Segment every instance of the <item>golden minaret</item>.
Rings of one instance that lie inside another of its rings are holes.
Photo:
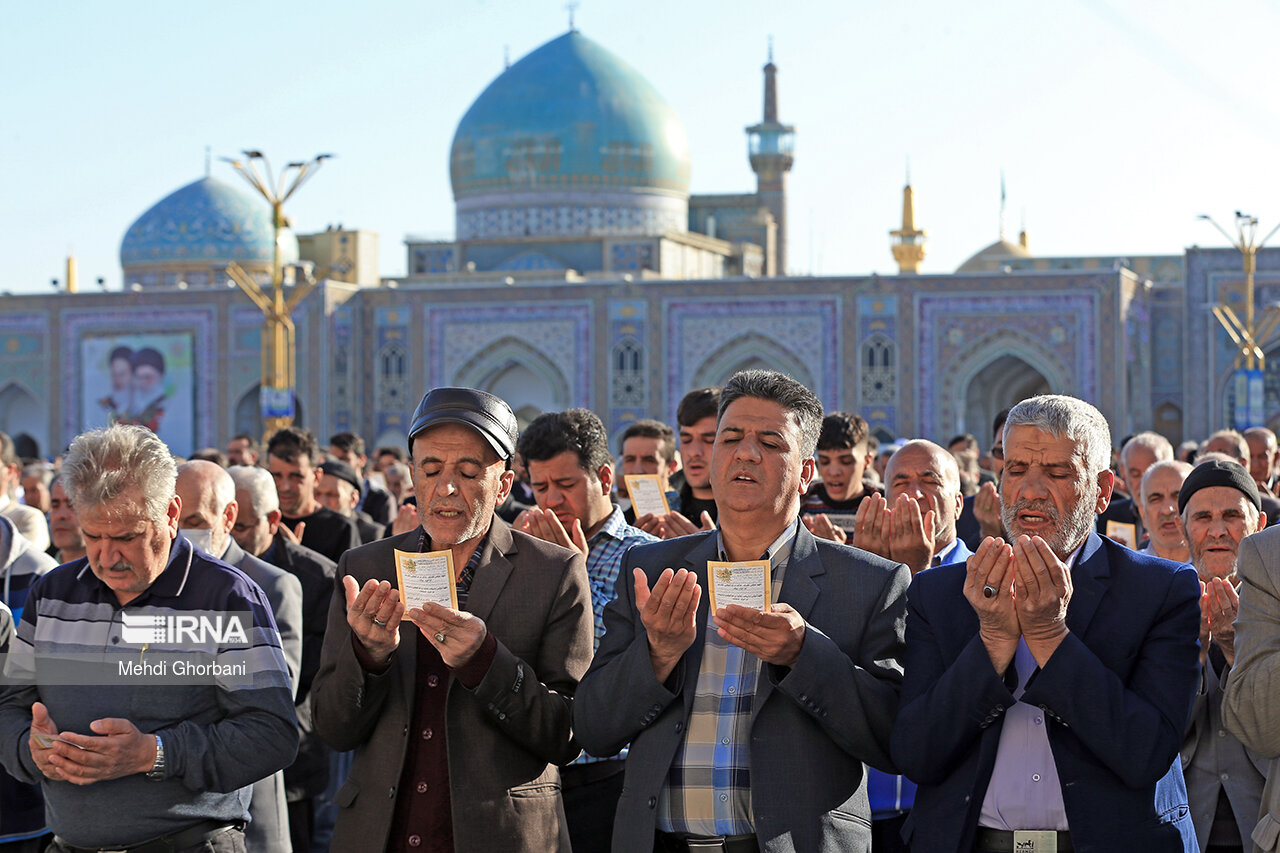
[[[901,274],[917,274],[921,263],[925,256],[925,243],[926,232],[915,227],[914,212],[913,190],[908,179],[903,191],[903,211],[901,228],[890,232],[894,239],[891,248]]]

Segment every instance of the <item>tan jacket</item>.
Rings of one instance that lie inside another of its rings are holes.
[[[1255,853],[1280,852],[1280,528],[1271,528],[1244,539],[1239,547],[1240,604],[1235,626],[1235,663],[1224,681],[1223,719],[1226,728],[1252,751],[1271,761],[1262,797],[1258,822],[1252,834]]]

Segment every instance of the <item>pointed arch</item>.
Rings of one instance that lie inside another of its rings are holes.
[[[1181,407],[1170,401],[1166,401],[1156,406],[1154,413],[1154,430],[1168,439],[1175,447],[1181,442],[1183,433],[1183,413]]]
[[[45,452],[52,452],[48,427],[48,407],[40,404],[39,399],[25,383],[14,380],[7,383],[0,390],[0,430],[15,438],[23,434],[30,436]]]
[[[943,392],[947,397],[940,432],[971,432],[976,435],[985,436],[996,413],[1028,396],[1041,393],[1072,393],[1077,389],[1071,370],[1058,355],[1019,330],[1002,330],[977,342],[946,371]]]
[[[523,417],[542,412],[563,409],[574,405],[570,385],[562,370],[547,356],[524,341],[513,337],[507,337],[497,341],[475,356],[459,369],[453,381],[458,385],[486,390],[503,398],[518,412],[524,411]]]
[[[783,372],[810,389],[817,389],[813,374],[800,357],[774,340],[757,333],[750,333],[733,339],[715,351],[695,370],[693,380],[690,386],[695,388],[722,385],[736,372],[747,369],[765,369]]]

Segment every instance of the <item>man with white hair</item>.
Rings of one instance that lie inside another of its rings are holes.
[[[1267,427],[1259,426],[1246,429],[1243,434],[1249,451],[1249,472],[1261,490],[1275,496],[1276,488],[1275,462],[1278,450],[1276,433]]]
[[[52,570],[32,586],[9,658],[9,675],[33,678],[0,694],[0,761],[19,779],[43,784],[48,822],[56,837],[49,850],[74,853],[80,849],[241,851],[252,783],[289,764],[297,749],[296,724],[287,669],[267,597],[245,575],[201,553],[177,533],[182,503],[175,493],[176,469],[167,447],[151,431],[135,426],[115,426],[76,437],[61,469],[87,544],[87,557]],[[165,631],[162,625],[199,618],[224,620],[223,630]],[[87,673],[82,664],[67,678],[70,654],[102,662]],[[86,691],[84,677],[98,682]]]
[[[1155,463],[1173,459],[1173,447],[1166,437],[1151,431],[1147,431],[1131,436],[1121,449],[1119,458],[1120,480],[1131,497],[1114,499],[1098,517],[1097,529],[1099,533],[1136,549],[1147,533],[1137,506],[1141,480],[1147,469]]]
[[[176,493],[182,501],[178,532],[200,550],[241,570],[265,592],[275,616],[291,678],[296,684],[301,658],[302,591],[300,582],[294,576],[244,551],[230,535],[238,510],[234,481],[224,469],[212,462],[194,459],[177,467]]]
[[[301,660],[302,626],[302,591],[298,578],[243,551],[229,535],[238,511],[234,482],[224,469],[213,462],[193,459],[177,468],[176,492],[182,503],[178,532],[201,551],[241,570],[265,592],[275,617],[292,685],[295,692]],[[251,850],[290,853],[283,771],[277,772],[254,783],[246,841]]]
[[[405,463],[392,461],[383,472],[384,478],[388,484],[388,489],[397,507],[406,499],[413,496],[413,488],[411,472],[409,468]]]
[[[1092,850],[1196,851],[1196,841],[1178,754],[1198,683],[1199,584],[1193,569],[1136,553],[1094,532],[1095,516],[1107,506],[1113,486],[1109,426],[1097,408],[1072,397],[1049,395],[1024,400],[1011,410],[1004,431],[1004,465],[1000,487],[1003,523],[1012,541],[987,537],[967,563],[940,567],[916,575],[909,594],[904,681],[891,751],[899,770],[920,784],[903,835],[913,849],[933,851]]]
[[[1234,429],[1223,429],[1214,432],[1206,439],[1201,449],[1201,454],[1214,453],[1222,453],[1246,468],[1249,464],[1249,452],[1248,445],[1243,435]]]
[[[1190,464],[1176,460],[1163,460],[1151,465],[1142,477],[1138,491],[1135,495],[1143,526],[1149,537],[1148,543],[1141,552],[1182,563],[1190,560],[1191,556],[1183,531],[1179,511],[1179,494],[1184,481],[1193,468]]]
[[[324,792],[330,780],[330,752],[314,733],[311,717],[310,688],[318,668],[330,601],[334,590],[336,564],[323,555],[289,540],[279,532],[281,514],[274,479],[266,469],[253,466],[234,466],[227,471],[234,484],[237,510],[231,535],[244,551],[295,576],[302,586],[302,643],[301,662],[295,700],[301,735],[297,760],[283,771],[291,835],[294,850],[306,851],[311,848],[315,822],[316,798]]]
[[[1263,527],[1258,490],[1247,469],[1234,461],[1210,460],[1197,465],[1183,482],[1178,499],[1181,526],[1204,591],[1201,597],[1200,646],[1200,686],[1181,752],[1191,811],[1201,851],[1243,850],[1244,840],[1250,837],[1259,807],[1267,769],[1265,762],[1247,752],[1241,741],[1225,733],[1222,716],[1223,683],[1235,661],[1235,619],[1239,603],[1237,570],[1240,542]]]

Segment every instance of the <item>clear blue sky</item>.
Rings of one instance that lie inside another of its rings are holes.
[[[1007,175],[1009,236],[1015,235],[1025,215],[1035,254],[1175,254],[1189,244],[1220,245],[1223,239],[1194,216],[1205,211],[1226,224],[1236,208],[1258,215],[1266,231],[1280,219],[1280,100],[1276,96],[1280,10],[1261,0],[1232,3],[1059,0],[1053,2],[658,0],[582,0],[575,13],[578,28],[632,64],[662,92],[686,125],[691,144],[693,192],[752,191],[743,129],[761,114],[761,70],[771,35],[780,72],[781,118],[798,126],[790,199],[792,273],[836,274],[893,273],[887,232],[897,224],[906,161],[917,193],[918,224],[930,232],[924,272],[947,272],[997,237],[1000,171]],[[203,174],[205,145],[213,147],[215,177],[241,180],[217,158],[256,146],[280,163],[326,151],[337,154],[286,208],[302,232],[340,223],[380,233],[382,275],[404,273],[403,237],[408,233],[452,236],[453,208],[446,163],[453,130],[470,103],[502,69],[504,47],[514,60],[566,30],[568,13],[562,0],[432,0],[428,2],[114,3],[49,1],[12,8],[0,35],[5,94],[0,100],[0,291],[47,293],[69,250],[78,257],[82,288],[100,275],[120,287],[119,242],[132,221],[160,198]]]

